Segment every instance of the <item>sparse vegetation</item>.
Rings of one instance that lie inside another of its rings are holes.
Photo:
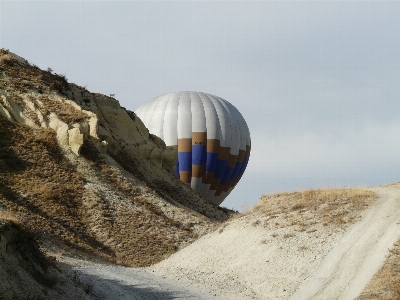
[[[0,220],[7,221],[22,232],[13,242],[15,248],[26,250],[27,255],[34,255],[44,271],[38,275],[34,269],[30,269],[41,284],[51,288],[60,282],[55,273],[45,272],[49,267],[57,267],[53,259],[43,256],[36,243],[46,241],[64,251],[87,257],[94,257],[129,266],[148,266],[168,257],[177,250],[192,242],[207,231],[215,228],[235,213],[225,208],[220,208],[210,203],[201,203],[194,201],[191,192],[176,179],[176,184],[153,175],[146,176],[139,160],[132,158],[114,144],[102,153],[91,139],[86,139],[81,150],[83,157],[72,159],[60,148],[54,131],[49,129],[36,129],[9,121],[0,115]],[[247,224],[267,232],[259,243],[266,244],[276,237],[287,239],[316,232],[323,226],[336,229],[345,227],[358,220],[361,211],[376,198],[372,192],[362,189],[324,189],[262,196],[259,204],[249,211],[236,217],[245,217],[253,214],[257,217]],[[87,115],[67,101],[78,99],[75,103],[83,105],[89,110],[97,105],[95,101],[96,97],[102,97],[102,101],[118,102],[101,95],[92,93],[68,83],[66,76],[57,74],[49,67],[46,72],[1,48],[0,53],[0,89],[3,95],[16,104],[27,117],[40,127],[43,121],[34,111],[39,110],[45,118],[54,113],[67,124],[80,123],[88,119]],[[400,240],[393,248],[385,264],[359,299],[400,299]],[[95,183],[89,181],[85,174],[77,168],[78,161],[94,175]],[[93,285],[82,283],[76,276],[73,282],[87,293],[91,291]],[[126,111],[131,121],[135,121],[137,116],[132,112]],[[216,229],[222,234],[227,226],[226,222]],[[18,276],[17,272],[10,265],[9,276]],[[297,250],[304,251],[308,249],[306,245],[300,245]],[[110,155],[120,166],[110,164]],[[99,121],[100,127],[109,121],[103,119]],[[31,103],[34,109],[27,109],[26,103]],[[22,259],[30,259],[22,254]]]
[[[6,211],[0,211],[0,220],[8,221],[17,225],[20,224],[21,220],[20,219],[14,212]]]
[[[298,250],[299,248],[299,251],[303,251],[307,250],[308,247],[306,245],[303,245],[299,246]]]
[[[112,157],[128,172],[146,183],[146,185],[167,201],[174,204],[180,204],[189,209],[188,212],[191,210],[198,212],[209,218],[221,221],[227,220],[231,216],[235,215],[235,212],[223,207],[220,207],[208,201],[199,205],[199,203],[195,201],[191,201],[192,197],[191,193],[198,195],[196,191],[192,190],[188,190],[181,188],[176,188],[176,184],[172,184],[161,179],[154,179],[150,180],[143,175],[140,171],[140,167],[137,162],[123,152],[121,152],[116,155],[111,154]],[[180,180],[174,177],[173,180],[177,183]],[[107,169],[107,166],[103,164],[102,167]],[[109,172],[108,170],[103,172]]]
[[[58,145],[54,131],[47,129],[36,130],[17,123],[12,123],[0,116],[0,204],[14,214],[19,216],[21,226],[41,238],[51,240],[56,243],[60,243],[65,247],[72,247],[84,252],[91,252],[104,258],[110,257],[111,253],[105,248],[102,252],[96,251],[102,244],[88,234],[82,215],[83,177],[76,169],[64,156]]]
[[[112,187],[113,195],[118,201],[105,194],[102,189],[86,188],[86,180],[71,160],[67,159],[63,150],[59,147],[55,132],[50,129],[36,129],[17,123],[12,123],[0,115],[0,206],[10,212],[9,219],[15,218],[22,226],[42,240],[50,241],[62,249],[84,256],[94,256],[109,261],[132,266],[146,266],[159,261],[189,243],[214,226],[206,217],[201,216],[190,208],[200,211],[188,193],[189,189],[185,190],[170,186],[163,180],[147,178],[139,171],[140,165],[122,152],[114,152],[114,158],[134,177],[129,180],[119,167],[108,165],[103,153],[86,138],[80,153],[90,162],[90,168],[97,174],[103,185]],[[88,116],[67,101],[71,99],[76,103],[89,106],[98,97],[108,102],[107,96],[90,92],[67,82],[66,76],[57,74],[49,67],[46,72],[3,49],[0,52],[0,88],[7,99],[13,100],[14,104],[39,127],[42,121],[34,111],[38,110],[45,118],[54,113],[67,124],[78,123],[87,120]],[[205,216],[212,217],[215,211],[221,219],[228,219],[228,210],[220,209],[207,201],[201,211]],[[176,216],[160,208],[160,203],[152,198],[164,199],[172,204],[171,209],[180,211]],[[145,191],[137,186],[137,181],[145,185]],[[134,121],[134,113],[128,112],[129,117]],[[188,214],[188,218],[178,216]],[[181,205],[186,203],[189,209]],[[177,180],[176,185],[182,184]]]
[[[56,114],[63,121],[68,124],[78,123],[88,118],[88,116],[70,105],[66,104],[62,102],[51,99],[46,95],[42,95],[36,99],[32,99],[34,103],[38,106],[44,115],[47,116],[52,112]]]
[[[287,233],[283,235],[283,238],[286,238],[284,239],[289,238],[294,236],[294,233]]]
[[[89,289],[87,285],[76,285],[65,273],[54,257],[44,253],[36,241],[37,237],[30,232],[26,231],[19,223],[15,223],[14,217],[9,220],[10,214],[6,212],[1,214],[0,223],[0,299],[66,299],[65,296],[68,293],[67,299],[86,299],[85,289]]]
[[[69,90],[69,85],[65,75],[53,74],[50,67],[46,72],[37,67],[37,66],[22,62],[15,58],[6,50],[0,48],[0,72],[4,75],[0,77],[0,84],[7,92],[8,97],[21,107],[25,114],[33,121],[40,126],[39,120],[37,116],[32,110],[24,108],[22,95],[27,95],[27,99],[47,117],[52,111],[60,117],[66,124],[77,123],[89,117],[72,106],[64,103],[62,101],[53,99],[55,92],[61,96],[65,96]],[[34,98],[34,94],[39,96]]]
[[[0,54],[1,58],[0,63],[0,69],[6,77],[1,79],[4,86],[5,84],[8,89],[12,89],[16,92],[24,93],[30,91],[35,91],[39,93],[50,92],[57,92],[63,94],[65,94],[68,89],[68,83],[64,75],[53,74],[49,71],[44,71],[37,67],[26,62],[23,62],[13,57],[8,50],[0,49]]]
[[[13,222],[9,223],[5,223],[3,218],[4,214],[0,217],[0,221],[3,220],[0,224],[0,234],[6,233],[8,239],[5,251],[9,253],[17,252],[21,263],[37,282],[48,287],[52,287],[56,284],[58,279],[56,274],[49,272],[49,267],[55,267],[56,265],[54,258],[50,257],[46,257],[40,249],[33,235],[25,230],[18,224]],[[13,266],[10,266],[10,275],[13,274],[12,270]],[[18,277],[18,274],[14,275]]]
[[[377,272],[364,290],[358,298],[357,296],[357,300],[370,300],[375,299],[396,300],[400,299],[400,240],[398,240],[389,251],[390,251],[389,255],[381,269]]]
[[[120,225],[119,230],[114,232],[113,236],[128,243],[132,243],[130,250],[135,249],[135,252],[131,251],[127,251],[123,253],[124,264],[132,266],[143,266],[155,263],[163,259],[173,253],[180,247],[185,245],[196,239],[197,235],[193,230],[192,225],[185,220],[177,220],[167,215],[151,201],[149,196],[144,193],[142,189],[136,186],[125,176],[118,169],[107,164],[99,151],[90,142],[86,142],[81,153],[94,165],[105,180],[117,191],[127,199],[127,203],[124,203],[124,207],[118,210],[118,214],[110,212],[106,212],[107,215],[114,215],[113,222],[113,227],[118,227],[118,222]],[[91,202],[97,205],[105,201],[100,199],[103,197],[97,192],[97,199]],[[140,175],[134,169],[130,169],[131,173],[143,180]],[[188,215],[193,215],[193,213],[184,207],[180,207]],[[87,214],[93,214],[94,208],[88,207]],[[125,223],[129,223],[129,228],[125,228]]]
[[[315,224],[342,226],[354,222],[359,216],[360,211],[366,207],[376,199],[376,197],[373,192],[363,189],[359,189],[355,188],[351,189],[340,188],[338,189],[329,189],[309,190],[301,192],[285,193],[281,193],[263,196],[255,207],[244,214],[246,215],[256,213],[269,217],[266,221],[267,223],[276,216],[280,215],[284,216],[284,223],[275,221],[275,226],[287,227],[288,226],[296,226],[298,231],[303,231]]]
[[[0,116],[0,204],[12,212],[9,217],[21,216],[21,225],[44,240],[50,240],[60,246],[84,255],[93,255],[109,261],[131,266],[145,266],[158,262],[181,247],[197,238],[190,224],[183,223],[165,214],[143,194],[140,188],[136,187],[115,168],[106,164],[98,151],[89,151],[93,164],[103,176],[103,180],[114,187],[126,201],[112,204],[100,191],[86,190],[84,186],[85,181],[82,175],[64,156],[58,145],[54,131],[45,129],[36,130],[20,124],[10,122]],[[102,234],[100,238],[94,228],[99,228]],[[84,148],[82,153],[87,154]]]

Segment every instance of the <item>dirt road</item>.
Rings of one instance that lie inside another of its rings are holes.
[[[260,216],[255,215],[249,219],[243,218],[235,220],[222,230],[207,235],[154,267],[156,273],[205,287],[230,299],[353,299],[358,296],[381,266],[389,249],[399,237],[400,231],[400,183],[372,188],[380,198],[364,211],[360,220],[344,229],[315,224],[315,228],[305,231],[297,231],[290,227],[282,228],[285,216],[278,216],[273,220],[277,227],[267,229],[254,224],[260,223]]]
[[[393,184],[372,188],[379,196],[378,200],[364,211],[360,220],[344,229],[316,224],[307,231],[294,231],[292,227],[283,227],[279,225],[284,221],[285,215],[275,217],[273,229],[257,225],[260,221],[257,215],[234,220],[222,229],[207,235],[158,264],[150,268],[137,269],[77,260],[65,261],[76,271],[81,280],[92,285],[92,294],[95,299],[294,299],[353,299],[358,296],[380,267],[384,261],[389,249],[400,236],[400,184]]]
[[[295,293],[291,296],[291,299],[353,299],[358,296],[381,266],[389,249],[398,238],[400,233],[400,187],[397,185],[386,187],[378,187],[373,189],[379,196],[379,200],[370,207],[361,221],[353,225],[345,234],[334,248],[330,251],[321,264],[299,287]]]
[[[90,294],[93,299],[144,300],[192,299],[200,299],[209,300],[222,299],[213,294],[210,294],[206,291],[175,280],[155,275],[150,271],[148,271],[144,268],[129,268],[121,266],[82,260],[64,257],[60,260],[74,271],[77,277],[90,291]]]

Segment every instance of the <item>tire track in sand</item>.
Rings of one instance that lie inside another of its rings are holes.
[[[315,272],[308,276],[289,299],[353,299],[358,296],[382,265],[390,247],[397,241],[400,233],[400,185],[388,186],[377,187],[370,189],[376,192],[379,198],[365,213],[361,221],[351,226],[337,245],[329,252]]]

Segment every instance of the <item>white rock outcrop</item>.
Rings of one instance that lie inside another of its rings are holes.
[[[69,146],[72,152],[73,152],[78,156],[79,156],[80,150],[84,142],[83,133],[82,135],[79,129],[80,128],[73,128],[68,130]]]

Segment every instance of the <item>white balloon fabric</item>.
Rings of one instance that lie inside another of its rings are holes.
[[[178,156],[175,173],[178,178],[185,183],[190,184],[192,188],[198,192],[204,197],[215,204],[220,205],[242,177],[249,160],[251,143],[249,129],[244,119],[238,110],[229,102],[219,97],[204,93],[185,91],[165,94],[156,97],[139,107],[135,112],[149,130],[149,132],[163,139],[167,146],[178,146]]]

